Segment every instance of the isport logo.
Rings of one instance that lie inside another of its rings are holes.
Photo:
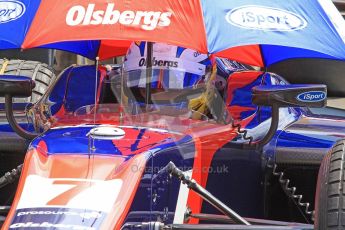
[[[7,22],[15,20],[19,18],[24,14],[26,9],[25,5],[21,2],[13,0],[8,0],[6,1],[0,0],[0,24],[3,23],[7,23]]]
[[[326,99],[326,93],[322,91],[312,91],[308,92],[305,92],[300,94],[296,97],[297,99],[298,100],[302,102],[317,102],[322,101]]]
[[[226,20],[231,24],[238,27],[249,29],[263,30],[274,31],[290,31],[299,30],[305,28],[307,24],[306,20],[301,16],[291,12],[281,9],[269,7],[253,5],[248,5],[235,8],[228,12],[226,16]]]
[[[68,10],[66,17],[66,21],[67,25],[71,26],[86,25],[113,25],[118,23],[123,25],[132,26],[137,26],[145,30],[153,30],[159,27],[165,27],[170,25],[172,13],[170,12],[148,11],[138,11],[126,10],[121,12],[115,8],[115,3],[108,3],[106,9],[102,10],[96,10],[96,5],[91,3],[86,7],[80,5],[74,6]]]

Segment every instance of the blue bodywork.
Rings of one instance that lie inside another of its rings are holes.
[[[233,136],[214,150],[209,168],[215,170],[207,172],[207,182],[204,187],[211,193],[242,216],[254,218],[275,218],[270,212],[275,212],[275,206],[268,203],[270,191],[275,189],[267,163],[269,159],[286,169],[296,168],[301,169],[310,168],[316,172],[323,157],[337,140],[345,137],[345,120],[334,116],[322,116],[313,114],[306,108],[288,108],[280,108],[278,129],[271,141],[261,149],[240,148],[248,142],[240,132]],[[135,222],[161,221],[166,224],[173,223],[182,184],[179,180],[171,177],[163,169],[171,161],[184,171],[188,171],[195,167],[199,145],[206,141],[196,139],[189,133],[167,131],[167,130],[141,126],[124,122],[120,127],[131,136],[121,140],[97,140],[93,143],[98,155],[120,157],[128,161],[138,154],[145,153],[149,155],[140,183],[136,192],[124,223]],[[61,74],[57,81],[48,91],[34,108],[35,113],[41,116],[39,120],[40,129],[44,129],[47,122],[61,122],[66,125],[59,125],[47,130],[30,144],[30,148],[40,149],[44,142],[47,157],[76,154],[81,155],[90,155],[90,139],[88,135],[91,130],[99,125],[91,120],[84,119],[75,112],[80,108],[92,104],[94,99],[94,79],[95,70],[92,65],[82,67],[70,67]],[[249,120],[241,129],[246,131],[254,140],[259,140],[265,136],[271,124],[271,111],[269,107],[255,106],[251,100],[251,88],[260,85],[272,86],[289,84],[282,78],[274,74],[250,71],[248,76],[242,81],[237,81],[241,76],[242,72],[231,74],[227,80],[228,86],[236,86],[223,92],[226,108],[236,121]],[[200,213],[208,213],[219,214],[218,210],[206,202],[202,202]],[[102,82],[104,75],[104,70],[100,69],[98,73],[98,82]],[[287,217],[283,220],[301,221],[301,219]],[[219,141],[222,137],[216,136],[209,140]],[[101,101],[103,96],[101,91],[100,95]],[[99,83],[97,88],[103,87]]]
[[[274,137],[264,148],[262,153],[252,150],[242,150],[231,144],[235,141],[242,141],[240,136],[231,141],[216,152],[213,158],[211,167],[215,168],[224,166],[228,171],[220,175],[224,179],[220,179],[219,174],[210,174],[206,188],[217,197],[222,197],[223,201],[244,216],[260,218],[264,217],[264,193],[262,184],[265,170],[262,165],[262,156],[273,158],[279,163],[297,163],[304,159],[305,155],[309,154],[310,161],[306,161],[305,164],[318,165],[326,153],[335,141],[345,136],[345,124],[340,117],[332,117],[320,116],[313,114],[306,108],[280,108],[280,116],[279,129]],[[258,85],[284,85],[289,84],[282,77],[269,73],[259,74],[259,75],[250,82],[233,90],[232,94],[233,98],[227,107],[235,106],[244,108],[237,119],[242,120],[252,116],[254,117],[246,127],[250,136],[259,139],[265,135],[270,125],[271,111],[269,107],[259,107],[251,103],[251,89]],[[69,68],[63,73],[48,97],[51,104],[51,113],[57,112],[63,103],[66,111],[75,111],[79,106],[92,104],[93,97],[81,97],[81,95],[93,95],[93,93],[81,94],[77,97],[70,97],[68,92],[77,92],[81,82],[87,83],[84,89],[89,92],[93,90],[94,68],[88,67]],[[148,221],[151,217],[151,212],[140,213],[148,207],[167,222],[171,221],[171,217],[167,216],[175,211],[175,201],[165,197],[169,194],[173,197],[178,197],[171,194],[178,194],[179,186],[177,180],[173,179],[173,185],[166,187],[153,188],[159,197],[153,205],[149,200],[143,201],[143,197],[149,197],[152,191],[147,189],[149,183],[144,180],[141,184],[128,217],[128,221]],[[195,145],[192,140],[185,137],[182,142],[175,142],[179,146],[184,146],[177,149],[172,148],[167,151],[163,148],[153,155],[145,171],[152,172],[152,168],[163,168],[171,159],[181,168],[192,168]],[[41,138],[47,140],[47,144],[53,148],[48,152],[53,154],[69,151],[85,153],[86,149],[78,149],[77,144],[73,147],[59,143],[58,139],[50,137],[49,133],[59,135],[60,130],[51,130]],[[103,141],[100,151],[116,153],[115,146],[111,144],[107,147],[107,141]],[[201,210],[206,213],[219,213],[205,201]],[[221,189],[217,186],[218,180],[226,180],[229,187],[225,186]],[[84,131],[80,127],[77,132],[84,132],[76,135],[84,136],[90,128]],[[62,91],[66,91],[65,96],[62,101]],[[81,146],[86,147],[87,138]],[[231,75],[227,81],[231,83]],[[184,156],[189,154],[189,160]],[[56,144],[49,144],[50,140]],[[143,178],[150,178],[148,174]],[[80,82],[74,85],[73,81]],[[165,180],[167,175],[161,177]],[[87,77],[91,80],[84,81]],[[59,150],[54,150],[57,146]],[[75,103],[79,104],[72,107]],[[153,186],[158,182],[154,182]]]

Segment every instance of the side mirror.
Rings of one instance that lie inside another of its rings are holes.
[[[26,139],[30,140],[36,137],[38,134],[31,133],[23,129],[17,122],[13,114],[13,108],[12,97],[28,97],[32,95],[32,90],[35,86],[35,82],[31,78],[22,76],[0,75],[0,97],[5,97],[5,110],[7,119],[12,129],[20,136]]]
[[[11,95],[13,97],[27,97],[31,96],[32,92],[32,90],[35,86],[35,83],[31,78],[22,76],[4,75],[0,75],[0,97],[3,97],[7,95]]]
[[[253,88],[252,100],[253,104],[264,106],[271,106],[275,105],[279,107],[313,107],[318,108],[326,106],[327,100],[327,89],[326,85],[321,85],[294,84],[290,85],[258,86]]]
[[[272,139],[276,132],[278,128],[279,122],[279,107],[322,107],[326,106],[327,100],[327,87],[324,85],[293,84],[291,85],[281,85],[265,86],[263,85],[254,87],[252,90],[252,103],[256,105],[263,106],[270,106],[272,109],[272,114],[271,125],[269,130],[265,136],[261,140],[256,143],[256,147],[261,147],[266,144]]]

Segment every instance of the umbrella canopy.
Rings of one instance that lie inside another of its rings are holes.
[[[0,0],[0,49],[14,49],[23,48],[22,44],[40,5],[41,1],[37,0]],[[63,50],[78,54],[91,59],[94,59],[98,56],[104,59],[120,55],[127,51],[127,48],[131,42],[102,41],[95,39],[93,40],[74,41],[64,42],[58,41],[58,42],[44,46],[37,46],[43,48],[47,48]],[[115,43],[117,49],[109,49],[109,47],[114,47]]]
[[[115,0],[110,2],[101,0],[88,1],[74,0],[63,0],[59,1],[49,0],[42,1],[36,0],[0,0],[0,49],[41,47],[65,50],[93,59],[97,57],[104,59],[125,54],[131,42],[138,40],[164,42],[194,49],[204,53],[214,53],[218,55],[258,66],[267,66],[286,59],[304,57],[345,60],[344,35],[345,22],[330,0],[307,0],[303,1],[287,0],[283,1],[267,0],[220,0],[216,1],[210,0]]]
[[[118,54],[125,51],[131,41],[141,40],[145,41],[164,42],[194,49],[203,53],[210,53],[258,66],[267,66],[291,58],[321,58],[341,60],[345,60],[345,22],[333,4],[330,0],[306,0],[302,1],[290,0],[279,1],[273,0],[162,0],[114,0],[110,2],[102,0],[85,1],[79,0],[46,0],[41,2],[22,46],[23,48],[38,47],[57,42],[76,41],[96,41],[100,43],[108,44],[108,49],[99,48],[100,54],[105,53],[107,57],[114,52]],[[114,51],[117,46],[121,48],[119,52]],[[64,46],[72,43],[59,43]]]

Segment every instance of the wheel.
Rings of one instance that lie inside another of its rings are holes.
[[[41,62],[24,60],[12,60],[0,59],[0,73],[1,71],[6,75],[18,75],[30,77],[35,81],[36,85],[34,89],[30,98],[15,98],[14,101],[16,103],[34,103],[39,100],[46,91],[50,84],[54,81],[56,77],[53,69],[46,64]],[[0,98],[0,103],[4,103],[4,98]]]
[[[345,177],[344,163],[345,161],[345,140],[340,140],[334,144],[332,148],[322,161],[319,172],[316,192],[315,205],[315,229],[324,230],[336,230],[345,229]]]

